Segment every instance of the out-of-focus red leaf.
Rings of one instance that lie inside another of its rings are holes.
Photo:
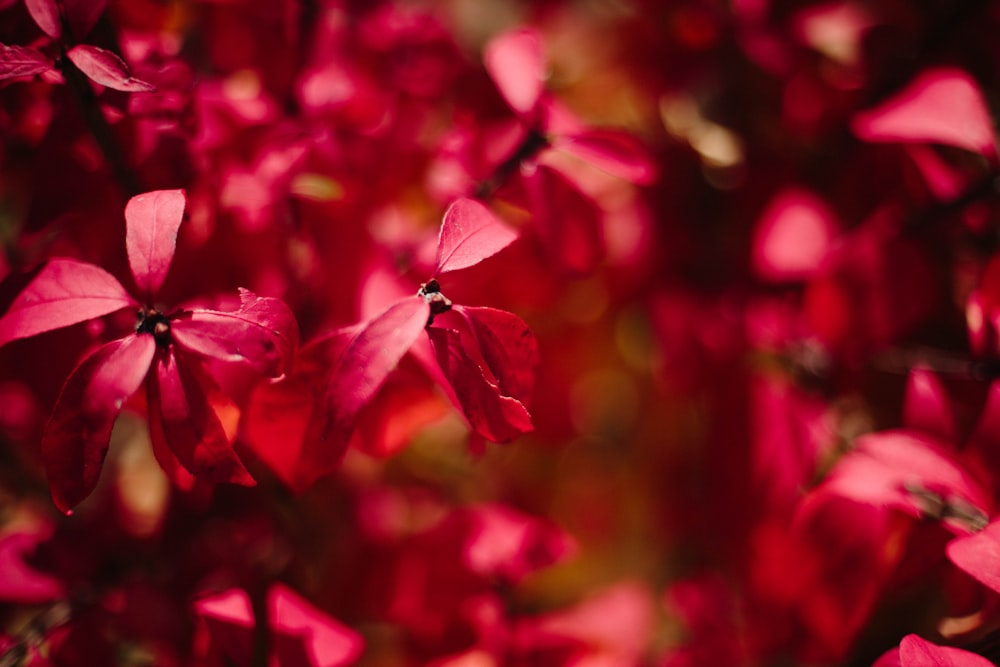
[[[59,39],[61,35],[62,29],[61,20],[58,7],[55,0],[25,0],[25,5],[30,15],[35,22],[47,35],[53,39]]]
[[[594,270],[606,252],[601,225],[601,212],[596,203],[577,188],[566,178],[552,169],[542,165],[522,166],[521,171],[531,208],[535,216],[535,224],[538,235],[550,256],[554,258],[562,268],[572,272],[586,274]]]
[[[156,90],[153,85],[132,77],[126,64],[118,55],[110,51],[88,44],[79,44],[68,51],[67,55],[74,65],[89,78],[99,84],[117,90],[125,92],[148,92]]]
[[[517,238],[517,232],[502,222],[482,204],[477,201],[463,198],[453,202],[445,213],[440,232],[437,253],[435,276],[473,266],[503,249]]]
[[[131,335],[125,338],[106,344],[84,359],[74,370],[66,381],[44,430],[41,447],[53,500],[60,510],[68,512],[91,493],[96,486],[107,450],[113,425],[125,401],[140,388],[151,364],[156,347],[153,335]]]
[[[899,654],[899,648],[895,647],[882,655],[872,664],[872,667],[902,667],[902,665]]]
[[[534,387],[536,370],[539,362],[537,341],[525,322],[512,313],[487,307],[456,306],[455,310],[469,321],[484,359],[498,382],[499,391],[504,395],[513,397],[526,406],[530,404]]]
[[[8,603],[29,604],[37,604],[61,598],[66,594],[60,581],[45,573],[34,569],[25,561],[37,545],[51,535],[51,529],[43,526],[31,531],[17,532],[0,537],[0,571],[3,575],[0,579],[0,600]]]
[[[993,663],[981,656],[958,648],[938,646],[921,638],[913,633],[903,638],[900,643],[899,654],[901,667],[992,667]]]
[[[131,270],[140,292],[150,299],[160,288],[167,274],[175,252],[177,234],[182,221],[186,202],[185,192],[179,189],[154,191],[136,195],[129,200],[125,209],[126,233],[126,247]]]
[[[0,80],[28,77],[45,72],[52,68],[53,63],[47,57],[37,50],[31,47],[11,46],[0,44]]]
[[[276,377],[288,371],[298,343],[298,325],[290,309],[279,299],[257,296],[245,289],[240,289],[241,306],[235,311],[229,312],[197,309],[174,318],[171,323],[171,335],[177,344],[192,351],[223,361],[249,364],[262,375]]]
[[[73,33],[73,37],[77,40],[82,40],[88,35],[100,17],[107,5],[107,0],[62,0],[62,6]]]
[[[151,428],[161,429],[167,445],[184,467],[197,478],[216,483],[233,483],[251,486],[256,484],[232,448],[239,417],[239,409],[192,360],[178,358],[173,351],[162,352],[156,362],[156,372],[149,383]]]
[[[529,574],[570,556],[577,547],[569,535],[551,523],[523,514],[503,505],[480,505],[469,510],[471,528],[464,547],[464,558],[468,569],[484,577],[502,576],[509,582],[516,583]]]
[[[307,434],[304,455],[307,464],[315,467],[320,475],[332,470],[340,460],[361,409],[371,401],[391,372],[410,348],[426,326],[430,313],[430,307],[422,298],[409,297],[394,304],[365,324],[352,339],[335,367],[325,390],[321,408],[311,421]]]
[[[533,429],[529,413],[517,399],[501,394],[499,388],[485,376],[481,367],[466,352],[459,331],[432,327],[427,330],[439,363],[454,391],[474,431],[492,442],[509,442]]]
[[[516,112],[525,116],[534,109],[542,93],[545,74],[541,37],[536,31],[529,29],[521,29],[504,33],[491,40],[484,48],[484,65],[505,99]]]
[[[862,503],[895,508],[915,516],[930,514],[946,519],[959,518],[958,532],[969,532],[968,520],[976,516],[986,516],[990,505],[988,497],[979,483],[957,460],[952,452],[929,436],[911,431],[897,430],[872,433],[859,438],[855,449],[840,459],[821,487],[830,493]],[[969,517],[954,516],[946,507],[969,513]]]
[[[995,161],[997,152],[991,115],[977,83],[967,72],[953,67],[939,67],[925,70],[901,91],[875,108],[859,112],[852,120],[852,130],[862,140],[876,142],[926,142],[952,145],[981,154]]]
[[[907,428],[922,431],[940,438],[946,442],[958,442],[958,432],[953,408],[945,390],[938,376],[929,370],[917,368],[911,371],[908,377],[904,402],[903,423]]]
[[[776,194],[757,221],[752,246],[752,258],[754,271],[764,279],[774,282],[803,280],[814,274],[827,254],[837,236],[839,225],[829,208],[819,197],[807,190],[795,187],[789,187]]]
[[[101,268],[91,264],[68,259],[54,259],[49,261],[30,283],[15,299],[8,310],[0,320],[0,346],[15,340],[75,324],[111,313],[127,307],[137,305],[115,278]]]
[[[980,532],[958,537],[949,542],[946,548],[947,557],[957,566],[990,588],[1000,592],[1000,537],[1000,522],[994,521]]]
[[[282,584],[276,584],[267,592],[268,620],[272,634],[271,646],[274,663],[286,667],[340,667],[353,664],[361,654],[364,643],[360,635],[317,609],[293,591]],[[197,600],[194,604],[197,614],[206,621],[212,639],[229,658],[240,664],[250,663],[255,622],[250,600],[246,592],[240,589],[231,589]]]
[[[592,165],[610,174],[640,185],[648,185],[654,182],[657,176],[656,166],[652,158],[637,139],[628,133],[609,129],[589,129],[570,135],[558,136],[553,139],[553,147],[574,155]]]

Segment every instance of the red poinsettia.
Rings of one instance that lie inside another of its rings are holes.
[[[288,365],[298,341],[298,326],[289,308],[278,299],[261,297],[240,289],[240,306],[231,312],[188,307],[165,313],[152,305],[172,262],[186,201],[183,190],[152,191],[132,198],[125,208],[127,254],[140,299],[133,298],[112,275],[95,265],[71,259],[51,259],[20,294],[0,320],[0,345],[130,308],[138,309],[139,320],[134,332],[94,350],[78,364],[64,384],[42,435],[42,450],[53,500],[65,513],[91,493],[97,483],[113,425],[124,403],[144,385],[149,409],[149,426],[155,454],[162,467],[177,481],[190,481],[190,475],[212,482],[255,483],[232,448],[240,410],[208,374],[206,360],[241,364],[264,376],[280,376]]]
[[[408,352],[463,413],[477,438],[505,443],[533,429],[526,406],[533,390],[538,345],[526,324],[514,314],[492,308],[455,305],[442,293],[438,277],[475,265],[509,245],[518,235],[475,200],[459,199],[447,210],[441,227],[433,276],[415,295],[402,298],[367,321],[329,333],[304,346],[294,373],[280,383],[260,386],[254,394],[244,427],[244,438],[287,484],[300,490],[335,469],[348,445],[362,410],[371,402]],[[420,345],[420,334],[426,331],[432,346]]]

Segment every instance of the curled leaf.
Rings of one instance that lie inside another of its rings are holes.
[[[156,90],[153,85],[132,77],[126,64],[118,55],[110,51],[88,44],[79,44],[68,51],[67,56],[73,64],[91,80],[101,85],[124,92],[150,92]]]
[[[108,314],[137,304],[113,276],[95,265],[68,259],[53,259],[48,262],[29,284],[15,299],[8,310],[0,320],[0,346],[12,341],[68,326]]]
[[[455,310],[469,322],[483,357],[497,381],[499,390],[505,395],[513,397],[525,405],[530,402],[534,387],[536,370],[539,363],[537,341],[525,322],[512,313],[487,307],[456,306]]]
[[[161,190],[136,195],[129,200],[125,209],[126,231],[126,247],[130,266],[138,288],[146,297],[152,297],[160,289],[169,269],[176,247],[177,234],[182,221],[186,200],[184,190]]]
[[[91,493],[96,486],[107,450],[113,425],[123,405],[141,386],[151,365],[156,346],[152,335],[133,335],[104,345],[82,361],[74,370],[65,383],[43,433],[42,452],[53,500],[60,510],[68,512]]]

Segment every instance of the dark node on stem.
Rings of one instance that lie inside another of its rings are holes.
[[[139,320],[136,329],[136,334],[141,334],[145,333],[153,335],[157,346],[164,348],[168,347],[171,341],[170,336],[170,325],[168,317],[154,308],[144,308],[139,310],[138,315]]]
[[[451,309],[452,303],[440,290],[440,285],[436,279],[432,279],[426,283],[421,284],[417,296],[422,297],[430,307],[430,314],[427,325],[432,324],[434,317]]]

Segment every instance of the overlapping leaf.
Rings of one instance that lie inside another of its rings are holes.
[[[0,80],[28,77],[48,71],[52,68],[52,62],[43,54],[36,49],[29,47],[0,45]]]

